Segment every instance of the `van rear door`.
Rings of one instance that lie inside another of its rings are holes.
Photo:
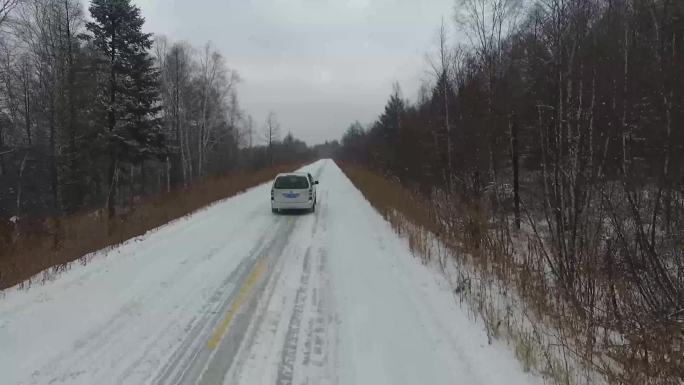
[[[277,178],[274,184],[274,199],[279,202],[286,203],[306,203],[309,199],[309,192],[310,184],[308,179],[306,176],[292,175],[285,175]]]

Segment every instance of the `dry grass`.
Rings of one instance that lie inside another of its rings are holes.
[[[212,203],[237,194],[249,188],[270,180],[278,173],[296,169],[297,165],[283,165],[254,172],[238,172],[218,177],[209,177],[187,188],[175,190],[170,193],[143,198],[123,214],[111,221],[107,221],[105,212],[101,210],[78,213],[63,217],[45,219],[29,223],[20,223],[15,227],[8,223],[0,222],[0,289],[7,288],[21,283],[42,272],[41,280],[50,279],[55,273],[67,268],[70,263],[89,253],[119,244],[127,240],[141,235],[150,230],[192,213]]]
[[[439,228],[433,219],[430,215],[430,211],[424,199],[404,188],[399,188],[397,183],[382,177],[362,167],[353,166],[342,163],[341,167],[345,173],[353,183],[364,195],[369,202],[388,220],[394,215],[399,213],[411,218],[414,223],[434,232],[438,232]]]
[[[589,317],[564,295],[564,291],[549,279],[548,266],[540,251],[540,240],[522,231],[512,232],[504,225],[506,218],[489,218],[483,209],[472,203],[463,201],[455,194],[450,196],[434,191],[429,197],[414,193],[397,182],[358,166],[342,165],[342,169],[354,184],[393,227],[395,231],[407,239],[414,254],[426,261],[436,257],[443,270],[452,262],[459,272],[445,272],[460,299],[465,300],[471,313],[482,320],[489,338],[501,338],[511,344],[524,369],[541,373],[553,383],[566,385],[594,383],[627,384],[680,384],[684,375],[683,332],[679,329],[641,319],[635,325],[646,323],[651,327],[620,332],[607,326],[596,327],[597,316]],[[606,277],[600,277],[599,284],[613,283],[619,290],[621,283]]]
[[[458,266],[470,266],[475,274],[460,271],[452,284],[456,294],[468,304],[468,309],[483,322],[489,339],[504,339],[510,343],[524,370],[542,374],[553,383],[567,385],[573,383],[571,377],[578,379],[583,376],[558,355],[559,349],[544,336],[550,325],[532,324],[527,311],[540,315],[549,310],[539,294],[542,284],[534,280],[528,268],[514,265],[504,257],[488,227],[486,216],[480,208],[461,202],[446,204],[444,198],[437,195],[430,200],[403,187],[400,183],[392,181],[362,167],[342,164],[341,168],[358,189],[392,226],[395,231],[407,240],[412,251],[425,262],[436,257],[446,275],[447,258],[456,258]],[[496,303],[503,298],[505,302],[512,298],[510,291],[515,291],[519,297],[525,300],[522,309],[512,310],[509,303]],[[439,218],[454,218],[449,223]]]

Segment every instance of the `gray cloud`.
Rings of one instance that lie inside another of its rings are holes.
[[[243,106],[261,126],[269,110],[276,111],[284,129],[312,144],[339,137],[351,121],[370,122],[381,112],[394,81],[399,81],[408,96],[414,94],[425,71],[425,54],[435,42],[435,34],[442,17],[451,20],[454,0],[168,0],[133,0],[140,6],[147,21],[145,30],[166,35],[173,40],[185,40],[198,46],[210,40],[224,55],[230,66],[241,74],[240,97]]]

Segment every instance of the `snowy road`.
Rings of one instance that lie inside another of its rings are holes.
[[[482,327],[468,320],[438,276],[410,255],[405,242],[397,237],[332,161],[323,160],[305,168],[319,179],[319,207],[315,214],[271,215],[268,200],[270,186],[264,185],[217,204],[186,219],[179,220],[105,254],[96,254],[88,265],[74,267],[51,282],[25,290],[8,289],[0,299],[0,384],[373,384],[434,384],[495,385],[536,384],[542,381],[523,372],[508,350],[497,344],[489,345]]]

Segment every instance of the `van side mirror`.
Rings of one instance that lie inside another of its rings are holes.
[[[315,181],[314,184],[317,185],[319,184],[319,181]]]

